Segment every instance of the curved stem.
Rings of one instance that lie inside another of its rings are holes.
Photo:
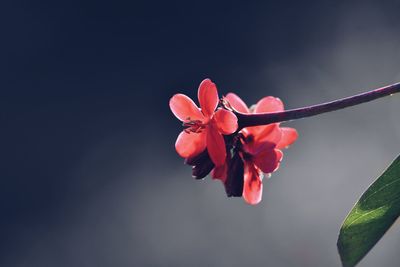
[[[251,126],[255,126],[287,121],[304,118],[349,107],[374,100],[389,95],[400,92],[400,82],[392,85],[387,86],[367,92],[341,99],[316,105],[273,113],[251,114],[246,114],[235,112],[238,119],[239,129]]]

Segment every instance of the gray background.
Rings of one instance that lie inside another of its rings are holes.
[[[341,266],[335,245],[340,224],[358,197],[395,157],[400,151],[400,94],[363,105],[286,124],[299,130],[299,139],[285,154],[281,168],[268,180],[264,180],[264,200],[256,207],[249,206],[240,198],[227,198],[219,181],[192,179],[190,167],[184,165],[174,149],[174,143],[181,127],[168,108],[168,100],[174,93],[181,92],[195,99],[199,82],[206,77],[213,79],[222,95],[233,91],[250,104],[267,95],[279,96],[288,108],[300,107],[351,95],[400,81],[400,4],[395,2],[362,1],[341,3],[336,1],[239,3],[137,2],[126,3],[88,2],[49,3],[33,1],[4,1],[1,10],[2,38],[0,96],[1,108],[0,266]],[[359,266],[398,266],[399,228],[396,224],[362,262]]]

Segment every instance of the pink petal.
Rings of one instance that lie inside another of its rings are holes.
[[[259,168],[265,173],[271,173],[278,169],[278,168],[283,156],[283,154],[280,150],[276,149],[265,149],[256,156],[254,158],[254,164]]]
[[[261,178],[261,174],[253,164],[253,163],[249,162],[245,162],[244,167],[244,178],[243,193],[243,197],[248,204],[255,205],[257,204],[261,201],[262,197],[263,186]]]
[[[284,106],[282,102],[279,98],[271,97],[273,96],[269,96],[261,99],[256,105],[255,109],[253,113],[260,113],[277,112],[282,111],[284,110]]]
[[[181,157],[186,158],[193,157],[199,154],[206,149],[206,133],[205,131],[198,133],[194,133],[192,132],[188,133],[184,131],[182,131],[179,135],[176,141],[175,146],[177,152]]]
[[[237,129],[238,126],[237,119],[233,112],[223,109],[219,109],[214,115],[214,120],[218,128],[221,133],[226,135],[234,133]]]
[[[281,127],[282,135],[281,139],[277,145],[277,148],[286,148],[290,145],[294,143],[298,137],[298,135],[297,131],[293,128],[285,127]]]
[[[225,163],[226,153],[225,142],[222,135],[219,132],[213,125],[209,125],[207,128],[207,149],[210,157],[216,167],[223,165]]]
[[[225,97],[225,98],[234,109],[239,112],[244,113],[250,113],[250,112],[247,106],[242,99],[235,94],[233,93],[228,93]]]
[[[201,83],[198,90],[198,97],[200,104],[201,109],[203,113],[206,117],[211,117],[215,110],[218,104],[219,100],[217,89],[215,84],[209,79],[204,79]]]
[[[185,95],[181,94],[176,94],[170,99],[169,104],[170,108],[173,113],[179,120],[183,121],[194,120],[198,120],[203,121],[204,117],[201,111],[197,106],[190,98]]]

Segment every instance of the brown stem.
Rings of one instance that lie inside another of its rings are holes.
[[[364,93],[333,101],[316,105],[273,113],[251,114],[246,114],[235,112],[238,119],[239,129],[241,129],[245,127],[262,125],[299,119],[337,110],[356,105],[374,100],[389,95],[400,92],[400,82],[392,85],[387,86]]]

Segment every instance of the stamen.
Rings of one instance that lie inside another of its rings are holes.
[[[189,120],[182,123],[183,127],[188,127],[183,130],[187,133],[192,133],[190,132],[197,133],[201,133],[204,128],[205,130],[205,124],[203,124],[203,122],[199,120]]]
[[[226,109],[230,111],[234,111],[233,107],[231,105],[228,100],[227,100],[225,96],[222,98],[221,98],[219,102],[221,106],[222,106]]]

